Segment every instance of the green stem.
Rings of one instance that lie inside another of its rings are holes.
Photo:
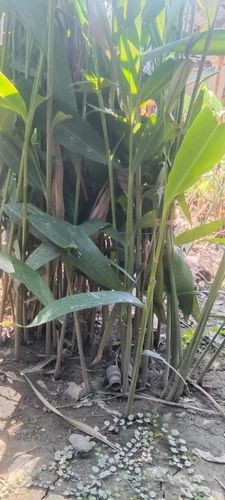
[[[172,326],[172,311],[171,296],[168,292],[167,297],[167,318],[166,339],[166,360],[168,364],[168,365],[165,366],[163,378],[163,386],[165,389],[168,383],[170,370],[169,366],[171,363],[171,346]]]
[[[142,315],[140,332],[139,336],[138,341],[135,359],[131,384],[129,392],[126,413],[129,414],[132,409],[135,393],[139,370],[143,349],[146,331],[147,323],[148,325],[149,314],[151,310],[152,305],[155,286],[156,272],[157,272],[158,264],[164,241],[166,224],[166,213],[164,213],[162,218],[156,250],[153,260],[152,265],[148,288],[147,291],[146,300]]]
[[[22,225],[22,255],[23,261],[25,258],[26,237],[27,223],[27,215],[28,193],[28,169],[29,147],[30,137],[31,135],[34,117],[36,109],[36,100],[38,93],[41,81],[43,69],[44,61],[44,51],[42,50],[40,54],[39,60],[33,85],[28,114],[27,119],[25,125],[25,132],[23,150],[21,160],[21,166],[23,170],[23,211],[22,218],[23,216]],[[21,180],[19,177],[18,186]]]
[[[199,377],[197,381],[198,384],[201,384],[203,380],[203,379],[210,369],[216,359],[222,351],[225,345],[225,338],[224,338],[220,345],[215,352],[212,357],[206,365]]]
[[[169,273],[171,292],[171,309],[172,313],[171,318],[172,323],[171,342],[171,350],[172,354],[171,363],[173,367],[177,369],[180,359],[182,355],[182,345],[180,328],[179,311],[174,271],[174,251],[172,235],[172,231],[169,227],[167,234],[167,253]]]
[[[113,155],[111,154],[109,140],[108,130],[106,118],[104,111],[104,102],[101,90],[99,89],[97,93],[99,106],[100,108],[100,112],[102,127],[108,164],[108,172],[109,178],[110,194],[111,202],[112,220],[113,226],[116,230],[117,225],[116,220],[116,215],[115,192],[114,186],[113,163]],[[100,75],[97,54],[96,47],[94,44],[94,51],[93,49],[94,56],[94,60],[96,76],[100,80]]]
[[[207,346],[201,354],[194,365],[189,374],[189,377],[192,378],[193,374],[193,373],[197,367],[198,366],[199,366],[202,361],[213,345],[216,339],[220,333],[224,328],[225,323],[223,323],[217,331],[210,341]]]
[[[125,247],[125,268],[127,272],[131,275],[133,275],[134,251],[134,245],[133,222],[133,182],[134,176],[132,172],[133,152],[133,128],[131,124],[129,143],[129,160],[128,183],[127,208],[126,230]],[[132,335],[133,331],[132,318],[132,307],[128,305],[127,312],[127,323],[126,327],[125,334],[123,366],[123,391],[125,394],[128,390],[128,378],[132,344]],[[126,287],[129,283],[129,278],[126,278]]]
[[[8,44],[9,30],[9,18],[8,11],[5,15],[4,26],[4,33],[2,49],[1,56],[1,71],[4,72],[4,69],[6,57],[7,48]]]
[[[46,147],[46,210],[48,214],[51,214],[52,206],[52,159],[53,137],[52,125],[53,103],[53,96],[54,56],[55,21],[56,5],[56,0],[49,0],[48,17],[48,41],[47,64],[47,94],[48,98],[47,105],[47,119],[46,126],[47,130],[46,139],[47,142]],[[47,323],[46,328],[46,356],[49,357],[51,350],[51,323]],[[51,274],[51,266],[49,263],[47,266],[47,278],[48,284],[50,284]]]

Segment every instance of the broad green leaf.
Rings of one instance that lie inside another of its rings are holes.
[[[180,194],[184,193],[188,189],[205,173],[211,170],[221,159],[225,152],[225,125],[220,118],[213,113],[209,107],[202,110],[189,129],[177,154],[169,176],[165,192],[165,210],[167,210],[172,201]]]
[[[154,99],[158,97],[169,85],[176,69],[178,67],[182,64],[183,66],[183,61],[178,61],[174,59],[170,58],[165,61],[158,66],[153,73],[146,78],[140,92],[140,98],[141,106],[144,106],[146,102],[150,99]]]
[[[54,301],[42,310],[40,312],[36,317],[31,324],[28,325],[28,328],[32,328],[39,325],[52,321],[61,317],[68,313],[77,312],[81,310],[113,304],[118,303],[127,303],[139,307],[144,307],[141,301],[129,293],[125,292],[117,292],[107,291],[105,292],[99,292],[83,293],[65,297],[61,299]]]
[[[186,231],[176,236],[176,244],[178,245],[182,245],[196,241],[200,240],[212,234],[221,229],[225,226],[225,219],[221,219],[216,221],[208,223],[202,225]]]
[[[15,112],[5,108],[0,108],[0,133],[8,132],[13,130],[14,129],[17,117],[17,115]]]
[[[196,313],[198,304],[196,304],[196,286],[194,282],[191,270],[186,261],[184,257],[183,253],[178,247],[174,247],[173,256],[173,268],[176,287],[177,296],[180,308],[186,317],[194,313],[193,305]],[[165,260],[165,281],[167,289],[170,291],[170,284],[167,266],[167,262]]]
[[[32,254],[27,258],[26,263],[29,267],[36,271],[50,262],[56,258],[60,256],[60,249],[57,247],[49,243],[48,245],[44,244],[42,244],[36,248]]]
[[[19,172],[22,152],[13,136],[11,137],[4,135],[0,134],[0,158],[16,175],[18,178]],[[28,184],[31,186],[36,188],[40,190],[42,189],[42,184],[34,163],[30,155],[29,159],[28,178]]]
[[[149,227],[154,227],[156,223],[156,211],[154,210],[145,214],[136,225],[136,229],[148,228]]]
[[[28,290],[32,292],[37,299],[44,305],[46,305],[53,301],[53,297],[51,292],[48,286],[44,282],[41,278],[38,273],[33,270],[26,264],[22,262],[15,257],[9,256],[2,252],[0,252],[0,268],[5,272],[14,276],[17,280],[25,285]]]
[[[26,105],[18,91],[12,82],[1,72],[0,73],[0,106],[12,111],[16,112],[18,114],[22,117],[25,122],[26,120],[27,114]]]
[[[56,141],[60,144],[67,148],[71,152],[75,153],[79,152],[84,157],[100,163],[106,164],[107,162],[105,146],[103,140],[94,129],[88,122],[83,120],[77,115],[76,117],[71,120],[66,120],[62,123],[55,127],[53,134]]]
[[[65,255],[69,255],[71,261],[83,274],[93,281],[105,288],[117,290],[124,289],[117,275],[111,267],[109,261],[100,251],[94,243],[79,226],[74,226],[58,218],[50,216],[30,204],[28,207],[28,215],[27,219],[31,227],[35,229],[36,235],[40,240],[48,238],[49,241],[62,249],[61,253]],[[5,206],[5,212],[14,220],[21,225],[22,221],[22,206],[19,204],[9,204]]]
[[[54,45],[54,59],[53,66],[54,72],[53,91],[54,99],[58,102],[60,110],[69,113],[74,113],[76,110],[76,99],[71,87],[73,83],[70,70],[68,56],[68,43],[63,25],[56,15]],[[45,50],[47,55],[47,44],[48,40],[47,33],[48,3],[46,0],[32,0],[32,10],[30,0],[0,0],[0,7],[10,11],[15,15],[29,32],[37,43],[40,48]]]

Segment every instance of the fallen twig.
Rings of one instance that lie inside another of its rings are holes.
[[[211,403],[215,406],[220,414],[225,418],[225,413],[224,411],[211,395],[207,392],[200,386],[194,381],[188,377],[187,380],[190,384],[198,390],[209,399]]]
[[[218,415],[218,413],[212,410],[208,410],[208,409],[185,405],[185,404],[167,401],[162,399],[150,396],[148,396],[144,394],[136,394],[134,399],[141,399],[153,402],[159,404],[168,405],[166,406],[171,406],[185,410],[192,411],[196,411],[210,415]],[[109,394],[113,394],[112,399],[119,398],[127,398],[129,394],[115,394],[111,393]]]
[[[29,367],[23,370],[23,374],[38,373],[41,371],[53,361],[57,360],[56,359],[56,355],[52,355],[48,360],[45,359],[44,361],[37,364],[31,367]]]
[[[101,433],[90,426],[82,422],[73,419],[64,415],[55,408],[42,394],[38,391],[30,380],[23,371],[21,374],[26,380],[36,395],[47,408],[54,413],[71,425],[77,428],[81,431],[102,442],[117,451],[117,447],[112,443],[103,435]]]
[[[218,478],[214,477],[214,478],[218,483],[225,492],[225,486]]]

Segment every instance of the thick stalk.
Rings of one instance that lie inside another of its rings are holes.
[[[53,138],[52,124],[53,104],[53,95],[54,55],[55,22],[56,4],[56,0],[49,0],[48,17],[48,41],[47,64],[47,94],[48,98],[47,105],[47,121],[46,125],[47,129],[46,144],[46,210],[48,214],[51,214],[52,206],[52,160]],[[48,357],[51,352],[51,323],[47,323],[46,328],[46,356]],[[51,266],[49,263],[47,266],[47,278],[48,284],[50,284],[51,274]]]
[[[151,273],[148,287],[147,291],[146,300],[143,311],[142,315],[141,324],[136,353],[131,384],[129,392],[126,413],[129,414],[132,409],[135,393],[138,376],[139,369],[142,355],[146,331],[147,323],[148,325],[149,314],[151,310],[156,280],[156,275],[158,264],[164,241],[166,222],[166,214],[164,214],[161,223],[160,227],[158,240],[155,253],[152,264]]]
[[[168,364],[171,364],[171,346],[172,326],[172,311],[171,296],[169,292],[167,295],[167,318],[166,339],[166,360]],[[166,388],[169,378],[170,369],[168,365],[166,365],[164,370],[163,381],[163,387]]]
[[[219,267],[210,292],[202,313],[200,320],[195,331],[195,333],[190,343],[183,356],[179,367],[179,371],[183,378],[186,379],[190,371],[190,369],[193,363],[194,357],[199,346],[211,311],[217,296],[217,294],[222,285],[225,275],[225,251],[220,263]],[[176,375],[174,382],[172,385],[167,399],[169,400],[178,399],[182,393],[184,385],[180,378]]]
[[[167,234],[167,254],[169,274],[170,283],[171,291],[171,320],[172,324],[171,339],[171,363],[174,368],[177,368],[180,359],[182,355],[182,345],[180,328],[179,313],[178,301],[177,296],[173,262],[174,260],[173,256],[174,250],[173,246],[172,233],[171,229],[169,227]]]
[[[1,59],[1,71],[4,72],[4,69],[6,57],[8,43],[9,29],[9,16],[8,12],[6,12],[4,20],[3,28],[4,30],[3,42],[2,46]]]
[[[38,64],[34,81],[32,91],[27,119],[25,126],[25,130],[23,150],[21,160],[21,166],[23,169],[23,194],[22,233],[22,255],[23,261],[25,258],[26,237],[27,223],[27,214],[28,192],[28,168],[29,148],[29,144],[36,107],[36,101],[41,81],[43,69],[44,59],[44,51],[41,51],[40,54]],[[18,185],[20,181],[20,177],[19,176]]]
[[[154,334],[153,325],[153,302],[152,304],[149,313],[149,317],[147,331],[145,339],[144,348],[146,350],[152,349],[151,348],[153,340],[153,332]],[[148,356],[144,356],[143,358],[142,365],[142,382],[141,387],[145,387],[148,380],[148,372],[149,362],[150,358]]]
[[[125,268],[127,272],[131,275],[133,275],[134,251],[134,245],[133,222],[133,179],[134,177],[132,172],[133,152],[133,128],[131,124],[131,127],[129,141],[129,161],[128,184],[127,207],[126,234],[125,243]],[[126,326],[124,347],[123,370],[123,391],[125,394],[128,390],[128,381],[130,361],[131,354],[132,340],[133,327],[132,322],[132,307],[128,305],[127,312],[127,322]],[[130,282],[128,277],[126,280],[126,286]]]
[[[62,361],[63,354],[64,340],[65,336],[68,317],[69,316],[65,315],[63,321],[61,329],[59,341],[57,351],[57,357],[55,369],[54,374],[54,378],[57,379],[59,378]]]
[[[137,170],[135,180],[136,178],[136,224],[138,224],[142,217],[142,198],[141,194],[142,184],[142,178],[141,165]],[[142,264],[142,233],[141,228],[137,230],[136,239],[136,276],[140,276]],[[136,308],[135,312],[134,325],[135,336],[139,334],[141,312],[140,308]],[[140,284],[136,289],[137,297],[141,300],[142,298],[141,289]]]

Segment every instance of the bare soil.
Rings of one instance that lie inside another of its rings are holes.
[[[22,361],[16,364],[13,358],[13,350],[9,344],[0,351],[0,485],[0,499],[19,500],[39,500],[44,499],[59,500],[63,498],[80,498],[69,494],[71,490],[81,483],[90,483],[90,473],[96,475],[99,457],[95,454],[102,452],[113,459],[115,453],[108,447],[97,441],[95,448],[84,456],[77,454],[67,466],[73,468],[73,474],[66,481],[47,469],[54,459],[55,453],[70,444],[68,439],[72,432],[79,432],[59,417],[48,411],[20,373],[23,369],[34,365],[41,360],[34,352],[41,352],[44,346],[23,346]],[[148,423],[143,427],[154,430],[154,436],[148,460],[144,457],[140,458],[141,450],[137,455],[139,461],[136,470],[136,474],[143,477],[138,494],[130,477],[125,470],[116,468],[102,483],[107,492],[107,498],[125,498],[129,499],[150,498],[173,500],[185,498],[184,490],[188,491],[188,485],[199,481],[203,493],[194,493],[192,497],[198,500],[206,498],[225,499],[225,457],[222,464],[205,461],[193,454],[193,449],[210,452],[214,457],[225,456],[225,419],[219,415],[209,401],[197,392],[191,391],[179,403],[199,408],[204,408],[206,412],[156,404],[150,401],[138,400],[135,405],[134,413],[151,413],[156,420],[156,424]],[[87,406],[73,407],[78,404],[66,394],[69,381],[81,382],[78,359],[68,358],[61,380],[55,382],[49,366],[44,372],[29,375],[30,380],[47,399],[64,414],[98,429],[113,443],[118,443],[123,447],[131,441],[139,427],[138,423],[121,430],[117,434],[109,433],[104,426],[105,420],[113,422],[113,416],[108,413],[118,411],[123,414],[125,410],[126,402],[109,396],[103,391],[90,395],[80,401]],[[186,441],[188,459],[191,463],[191,472],[186,466],[182,470],[171,464],[171,454],[167,439],[161,432],[166,424],[169,433],[179,431],[179,437]],[[225,411],[225,362],[222,358],[204,380],[208,391],[214,397]],[[38,476],[38,487],[28,486],[32,477]],[[102,372],[90,373],[91,378],[101,380]],[[94,494],[85,498],[101,498]],[[155,395],[150,386],[148,395]],[[212,415],[207,414],[209,409],[216,412]],[[106,410],[98,405],[103,403]],[[39,473],[41,465],[44,469]]]

